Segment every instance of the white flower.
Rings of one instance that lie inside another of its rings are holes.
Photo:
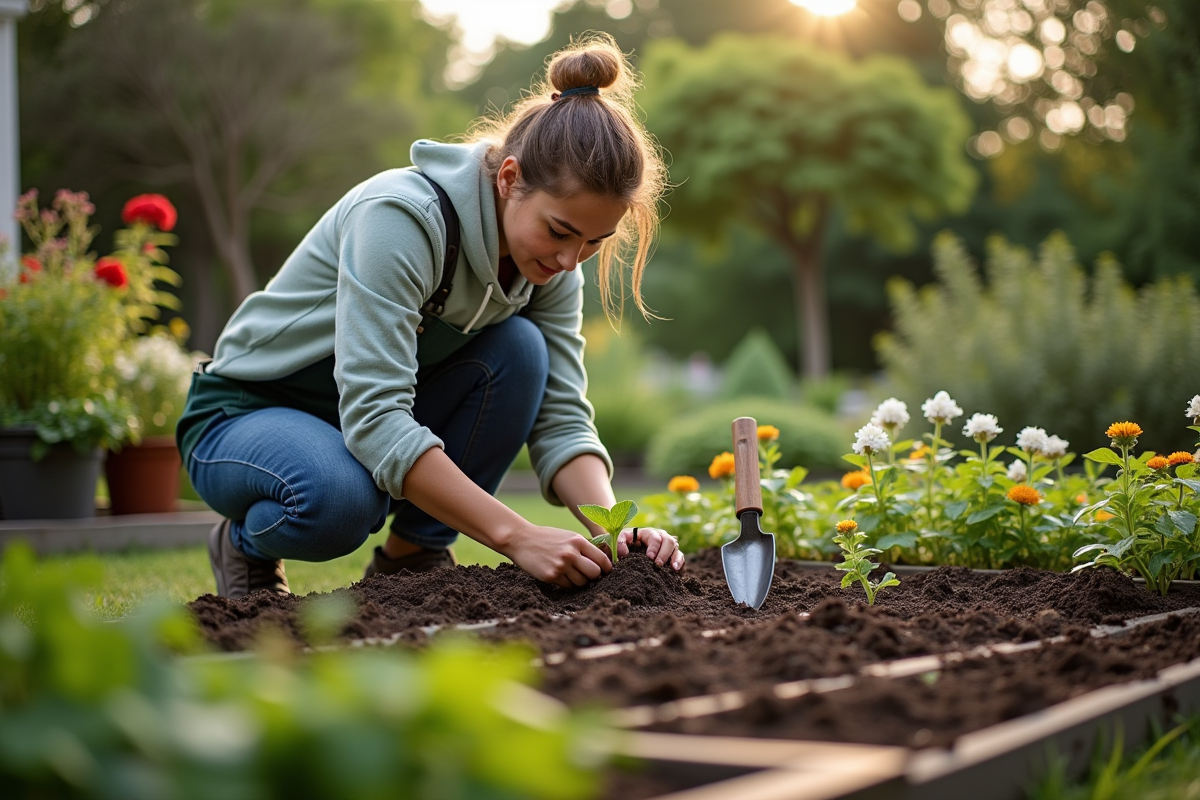
[[[1027,468],[1025,462],[1020,460],[1015,460],[1009,467],[1007,471],[1007,477],[1012,481],[1016,483],[1023,483],[1027,478]]]
[[[932,423],[948,423],[957,417],[963,415],[963,411],[945,391],[939,391],[935,396],[922,404],[922,413]]]
[[[999,427],[997,418],[993,415],[989,414],[976,413],[968,419],[963,430],[963,435],[967,436],[980,443],[989,442],[1004,430]]]
[[[910,419],[906,403],[893,397],[884,401],[877,407],[870,420],[871,424],[886,428],[890,427],[897,429],[908,423]]]
[[[1048,446],[1049,440],[1045,430],[1041,428],[1027,426],[1018,434],[1016,442],[1018,447],[1028,452],[1039,453],[1043,453]]]
[[[1047,439],[1043,448],[1040,452],[1044,456],[1051,459],[1059,459],[1066,455],[1069,446],[1069,442],[1057,436],[1049,436]]]
[[[1196,395],[1191,400],[1186,410],[1186,416],[1200,423],[1200,399],[1200,395]]]
[[[881,427],[868,423],[856,432],[856,441],[853,446],[855,454],[872,454],[887,450],[890,446],[890,441],[888,435]]]

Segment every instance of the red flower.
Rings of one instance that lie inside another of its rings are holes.
[[[122,212],[122,220],[127,224],[142,222],[152,225],[165,232],[171,231],[175,227],[177,220],[177,213],[175,208],[167,198],[160,194],[145,194],[131,198],[125,205]]]
[[[112,257],[102,257],[97,262],[94,269],[94,273],[97,278],[109,284],[115,288],[122,288],[128,285],[128,278],[125,270],[119,259]]]
[[[31,279],[33,274],[41,272],[43,268],[41,262],[34,256],[26,255],[21,257],[21,261],[22,269],[19,278],[20,283],[28,283]]]

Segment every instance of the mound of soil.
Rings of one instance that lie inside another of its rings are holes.
[[[839,588],[840,574],[830,569],[817,570],[784,560],[778,561],[770,595],[760,611],[735,605],[726,586],[718,550],[707,550],[692,556],[682,574],[658,567],[637,549],[608,575],[582,588],[562,589],[538,581],[511,565],[448,567],[425,573],[373,577],[338,592],[349,593],[358,610],[341,634],[347,639],[389,638],[420,642],[423,627],[506,619],[488,637],[527,640],[546,652],[669,635],[674,631],[734,629],[809,612],[831,597],[853,606],[863,605],[864,596],[858,587]],[[1040,635],[1039,615],[1052,610],[1064,624],[1110,623],[1142,615],[1200,604],[1200,587],[1191,586],[1162,598],[1115,571],[1100,569],[1067,575],[1022,568],[995,575],[949,567],[902,578],[902,584],[880,594],[872,613],[925,629],[931,644],[904,643],[905,650],[923,646],[931,652],[948,642],[1008,640]],[[306,598],[259,593],[235,601],[206,594],[189,605],[205,636],[222,650],[241,650],[251,645],[265,626],[281,629],[303,643],[298,618]]]

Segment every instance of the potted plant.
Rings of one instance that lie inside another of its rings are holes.
[[[0,258],[0,519],[86,518],[94,513],[94,495],[104,448],[136,439],[138,423],[127,396],[121,393],[115,357],[135,334],[148,329],[160,306],[177,307],[177,299],[155,289],[155,281],[178,283],[178,276],[163,265],[162,247],[173,243],[174,210],[162,196],[137,197],[126,205],[124,217],[128,227],[116,233],[116,251],[100,259],[89,248],[98,229],[87,225],[94,208],[86,194],[59,190],[49,208],[40,209],[36,189],[20,197],[16,214],[33,247],[17,259]]]
[[[119,380],[118,393],[128,398],[137,422],[132,441],[109,453],[105,466],[112,514],[168,513],[176,510],[179,491],[181,460],[175,443],[174,432],[185,403],[193,367],[192,356],[181,347],[181,340],[186,338],[187,326],[177,317],[169,330],[160,329],[149,335],[134,338],[115,360]]]

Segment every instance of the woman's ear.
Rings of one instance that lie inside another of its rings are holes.
[[[515,187],[520,181],[520,163],[514,155],[508,155],[498,169],[496,180],[497,190],[500,197],[507,199],[511,196]]]

